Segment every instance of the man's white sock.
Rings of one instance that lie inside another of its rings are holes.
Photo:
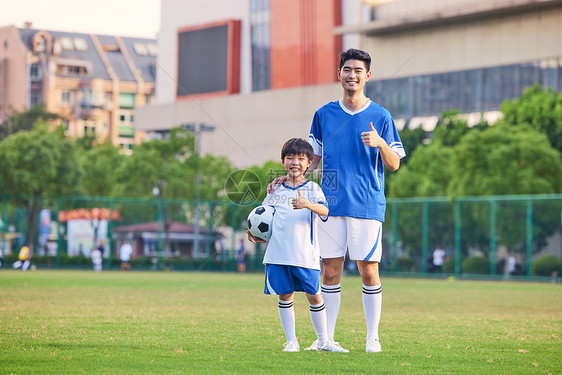
[[[310,316],[318,339],[319,347],[325,344],[328,335],[327,330],[327,322],[325,305],[326,304],[322,303],[317,305],[310,305]]]
[[[332,285],[328,285],[322,284],[321,288],[323,300],[326,307],[327,326],[328,332],[328,340],[334,341],[334,335],[337,318],[339,312],[341,299],[341,284]]]
[[[278,308],[281,321],[287,340],[288,341],[292,341],[296,342],[298,341],[296,337],[295,330],[295,317],[293,305],[293,300],[287,301],[278,300]]]
[[[367,340],[375,337],[378,341],[378,329],[381,315],[382,301],[382,289],[381,284],[374,286],[367,286],[363,284],[362,293],[362,299],[367,328]]]

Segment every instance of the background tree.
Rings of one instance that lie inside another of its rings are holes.
[[[60,196],[74,194],[78,191],[80,174],[78,162],[76,161],[74,144],[65,138],[62,130],[51,132],[47,131],[48,124],[38,120],[33,131],[20,131],[6,138],[0,142],[0,194],[17,194],[17,202],[26,208],[28,237],[27,242],[33,252],[35,245],[38,218],[42,200],[51,196]]]
[[[527,126],[511,127],[499,124],[484,131],[472,132],[463,137],[454,150],[454,157],[452,161],[452,176],[449,188],[449,195],[454,196],[529,194],[541,194],[560,193],[562,186],[562,166],[558,151],[552,148],[546,135],[534,130]]]
[[[523,94],[519,99],[507,100],[501,104],[500,109],[503,114],[503,118],[500,123],[511,127],[527,125],[541,133],[545,134],[549,140],[552,147],[559,151],[562,158],[562,93],[554,91],[551,87],[545,90],[538,84],[535,85],[525,90]]]
[[[46,122],[50,122],[54,120],[58,120],[60,117],[56,114],[47,112],[44,105],[37,105],[24,112],[14,111],[9,115],[7,120],[3,122],[0,128],[0,141],[12,134],[25,130],[29,131],[33,129],[35,123],[39,121]]]
[[[80,159],[80,164],[82,173],[81,184],[81,190],[85,195],[100,196],[111,196],[119,178],[117,171],[120,170],[122,164],[127,156],[120,154],[117,148],[110,144],[102,144],[81,153]]]

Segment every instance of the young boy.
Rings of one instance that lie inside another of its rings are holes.
[[[326,311],[320,291],[320,260],[316,224],[317,216],[326,217],[329,212],[324,195],[320,187],[315,183],[306,179],[304,174],[312,162],[313,148],[306,140],[294,138],[286,142],[282,148],[281,159],[287,175],[286,181],[273,193],[266,197],[262,204],[273,206],[275,210],[271,237],[263,261],[266,266],[264,294],[278,295],[278,308],[281,321],[287,339],[283,352],[298,352],[300,348],[295,333],[295,316],[293,306],[294,291],[304,291],[310,304],[310,315],[318,340],[317,351],[348,352],[336,343],[327,340]],[[253,237],[248,230],[248,238],[252,243],[264,242]]]

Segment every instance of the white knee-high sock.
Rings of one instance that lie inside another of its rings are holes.
[[[321,288],[322,292],[322,296],[326,307],[327,327],[328,331],[328,340],[334,341],[334,335],[337,318],[339,312],[341,300],[341,284],[333,285],[328,285],[322,284]]]
[[[295,317],[293,305],[293,300],[287,301],[278,300],[278,307],[280,318],[287,340],[297,342],[295,331]]]
[[[310,315],[317,337],[319,345],[320,346],[324,345],[327,339],[328,334],[327,331],[327,323],[325,303],[322,303],[317,305],[310,305]]]
[[[367,328],[367,340],[374,338],[378,339],[378,329],[381,315],[382,301],[382,289],[381,284],[374,286],[367,286],[363,284],[362,295],[362,299]]]

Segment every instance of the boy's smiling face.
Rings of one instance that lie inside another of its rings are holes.
[[[309,160],[305,154],[297,155],[289,154],[285,156],[284,161],[282,161],[285,169],[288,175],[288,178],[292,180],[296,180],[300,178],[304,178],[304,174],[307,169],[311,164],[313,160]]]

